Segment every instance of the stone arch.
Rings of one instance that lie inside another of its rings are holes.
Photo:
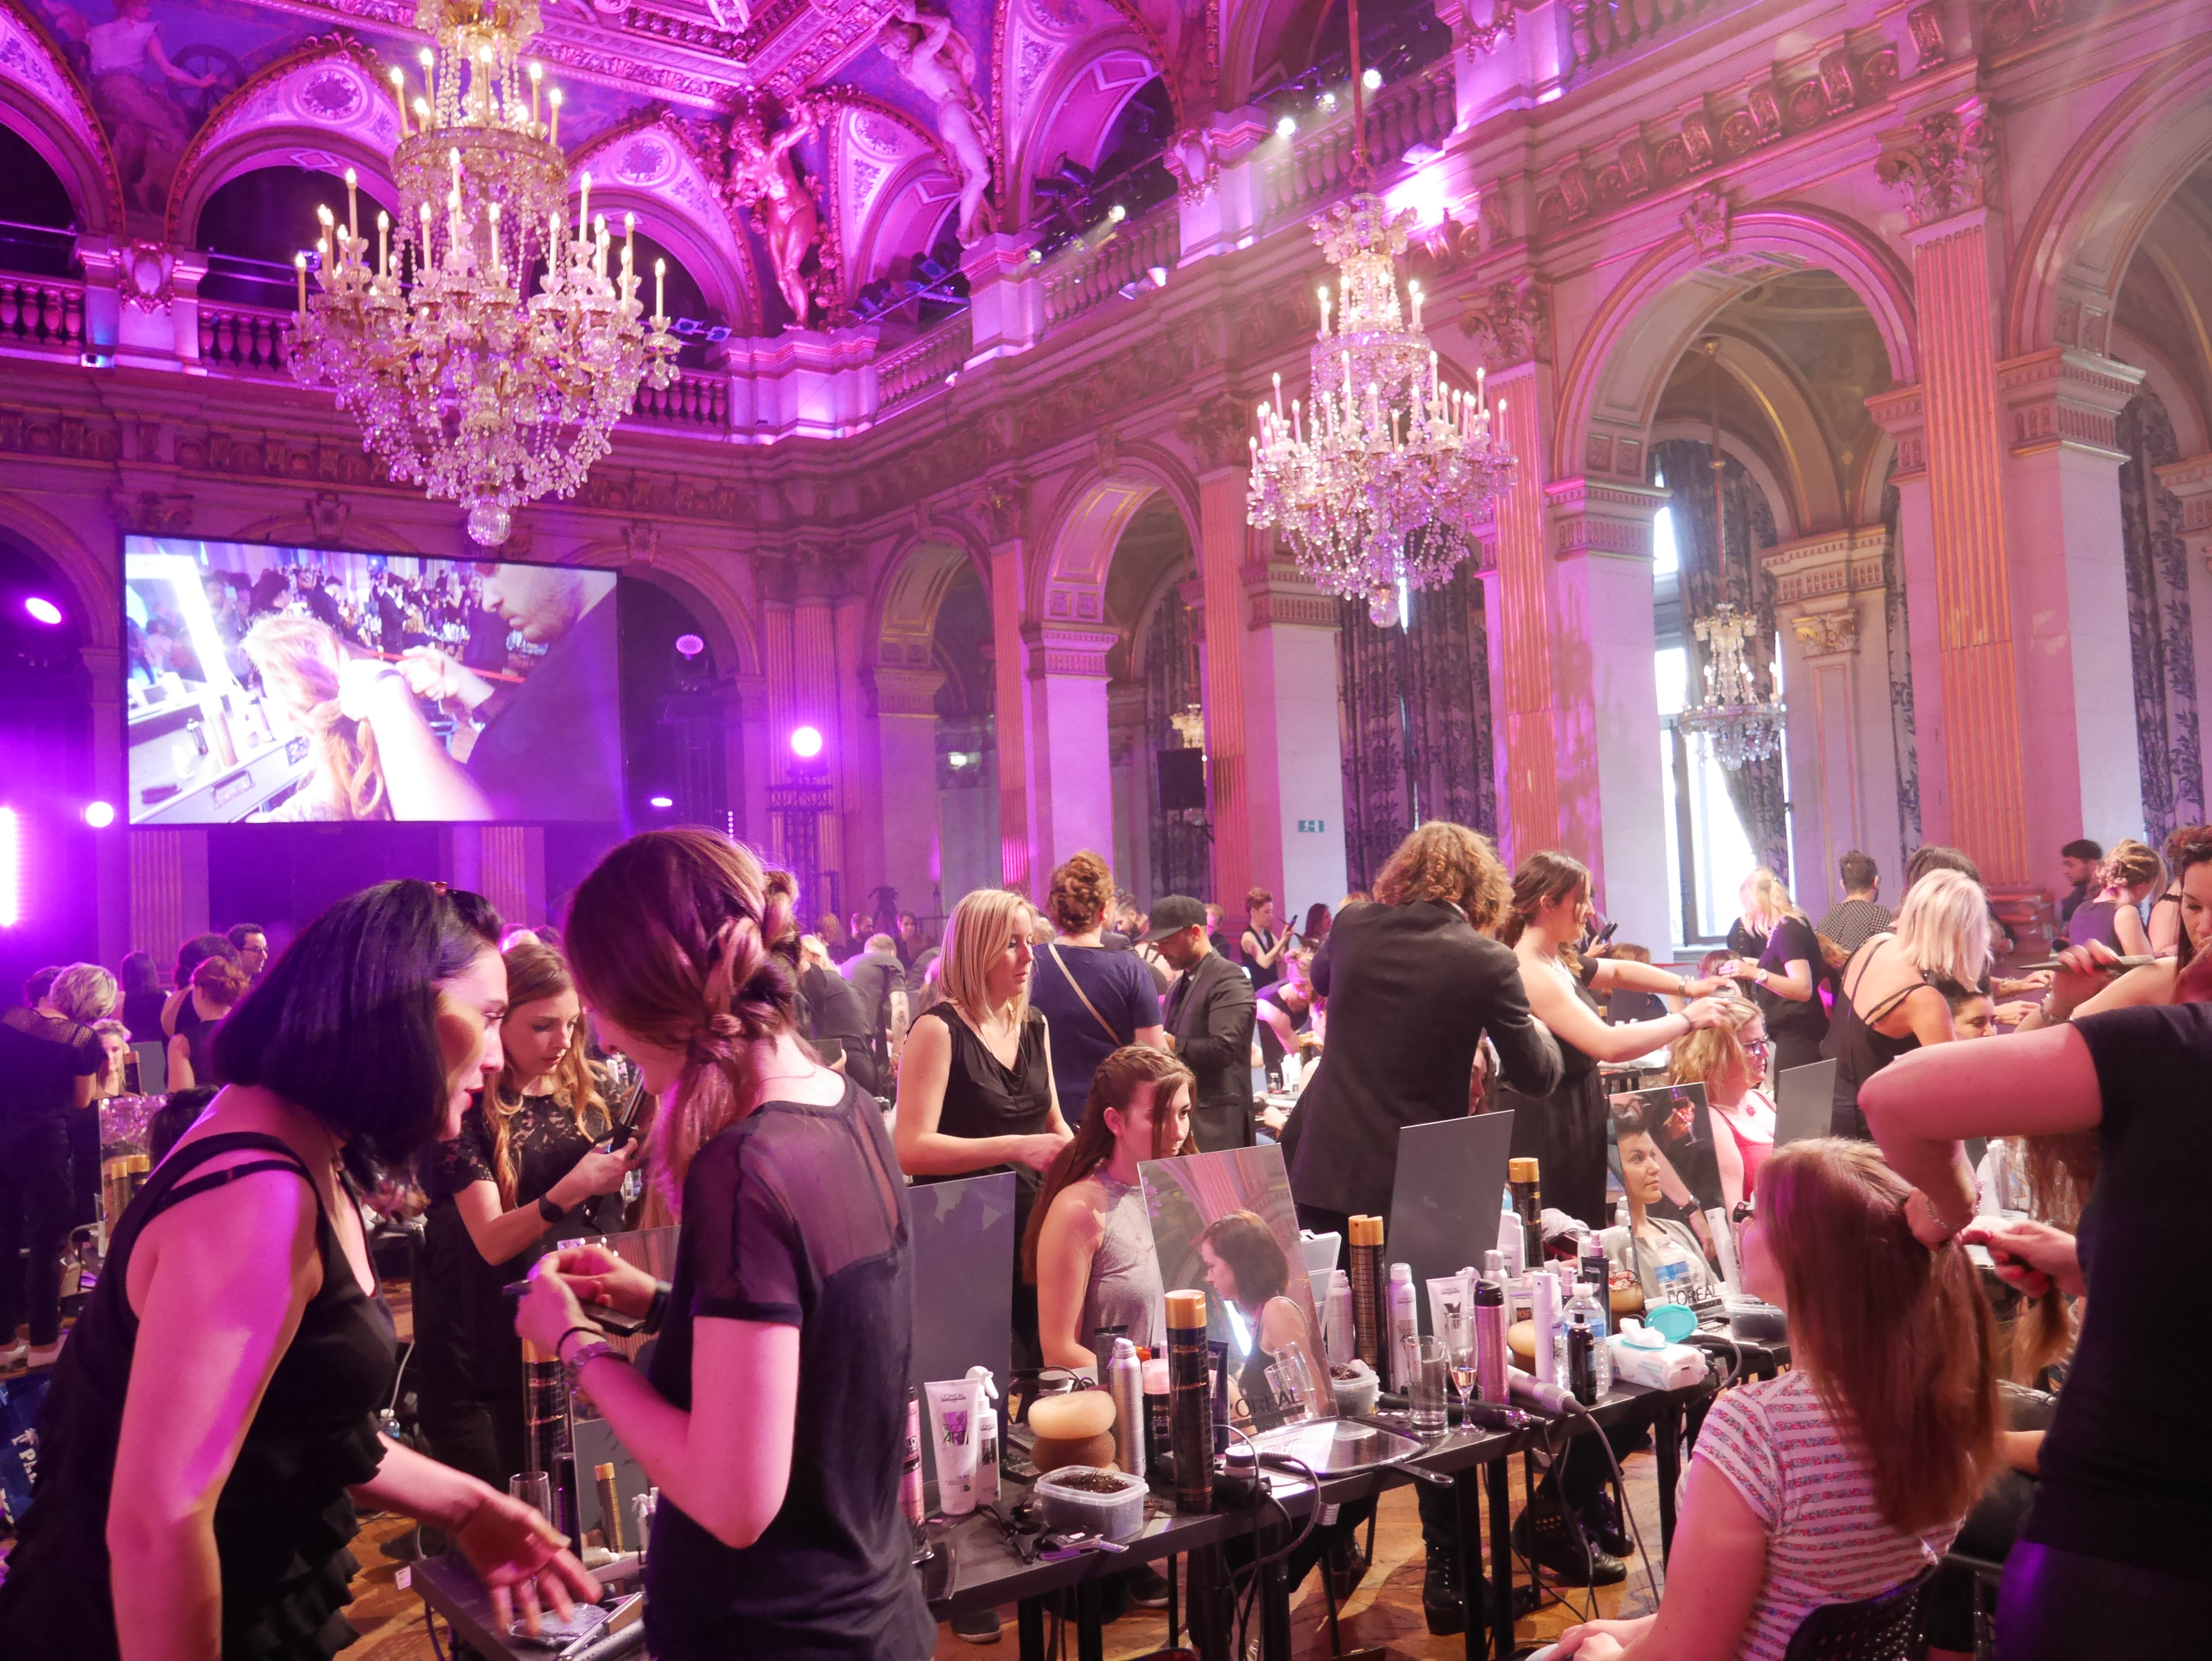
[[[1724,422],[1722,431],[1723,449],[1732,437],[1739,441],[1731,450],[1759,479],[1771,502],[1797,528],[1790,534],[1845,524],[1844,481],[1838,477],[1827,438],[1796,374],[1761,344],[1721,328],[1716,330],[1722,342],[1718,355],[1719,368],[1744,388],[1764,413],[1780,453],[1778,467],[1756,443],[1757,435],[1736,433]],[[1662,436],[1706,438],[1706,423],[1686,418],[1654,421],[1649,433],[1653,442]]]
[[[1123,532],[1154,494],[1165,492],[1181,516],[1194,547],[1201,535],[1195,483],[1178,463],[1148,445],[1121,452],[1104,467],[1063,491],[1040,544],[1047,551],[1030,575],[1025,611],[1043,621],[1097,624],[1104,619],[1104,582]]]
[[[114,650],[121,648],[121,560],[112,546],[96,554],[76,532],[21,495],[0,491],[0,518],[4,518],[15,545],[40,563],[70,595],[82,647]]]
[[[829,124],[830,200],[843,256],[846,297],[886,273],[890,259],[912,250],[917,240],[942,220],[957,198],[957,187],[939,141],[903,112],[850,89],[842,89]]]
[[[2201,38],[2187,47],[2166,53],[2107,106],[2068,153],[2021,228],[2008,285],[2005,355],[2016,356],[2056,345],[2106,351],[2109,324],[2129,265],[2152,220],[2184,179],[2212,155],[2212,39]]]
[[[185,151],[168,198],[167,235],[173,246],[196,246],[200,215],[216,190],[242,173],[272,166],[294,165],[340,174],[349,166],[397,213],[398,194],[388,168],[399,137],[395,104],[379,59],[356,41],[315,42],[272,64],[246,82],[220,104]],[[302,226],[298,239],[303,246],[313,240],[313,228]]]
[[[977,549],[964,525],[932,520],[897,546],[884,564],[872,599],[867,637],[875,662],[895,666],[927,667],[939,611],[947,593],[965,572],[975,575],[989,590],[988,559]]]
[[[1644,440],[1672,368],[1686,345],[1730,301],[1760,283],[1790,270],[1825,267],[1847,283],[1868,308],[1887,352],[1893,386],[1917,380],[1917,313],[1911,279],[1899,261],[1863,228],[1817,209],[1797,205],[1749,210],[1733,218],[1729,251],[1713,258],[1701,252],[1686,231],[1659,244],[1616,285],[1589,326],[1559,380],[1560,392],[1548,472],[1554,479],[1595,473],[1642,478]]]
[[[700,624],[720,672],[755,678],[765,672],[754,613],[729,579],[728,569],[706,555],[662,540],[647,553],[635,553],[630,538],[583,543],[559,563],[614,570],[617,575],[653,583],[683,602]]]
[[[1720,435],[1723,455],[1740,464],[1776,514],[1778,537],[1787,543],[1807,532],[1808,522],[1802,514],[1790,478],[1776,470],[1766,456],[1741,434],[1724,423]],[[1701,443],[1710,442],[1710,429],[1706,424],[1683,418],[1664,418],[1656,421],[1649,435],[1653,444],[1669,440],[1688,440]],[[1842,498],[1831,489],[1835,500],[1828,523],[1841,524]]]
[[[1114,122],[1129,100],[1161,73],[1158,50],[1146,33],[1127,27],[1103,30],[1061,52],[1011,120],[1006,139],[1005,173],[1019,224],[1028,222],[1032,183],[1040,169],[1062,152],[1087,167],[1093,167]]]
[[[619,125],[572,155],[569,162],[572,187],[584,172],[592,173],[593,217],[604,212],[618,239],[623,212],[636,213],[640,229],[665,246],[682,261],[711,302],[721,309],[735,335],[750,336],[761,332],[763,302],[753,254],[726,211],[704,163],[689,137],[672,124],[655,118]],[[652,273],[641,271],[641,281],[649,283]]]
[[[446,559],[451,556],[423,550],[404,534],[390,517],[366,515],[356,520],[350,509],[354,502],[376,500],[349,494],[339,498],[349,508],[334,538],[319,534],[313,518],[306,512],[272,514],[253,520],[224,540],[309,548],[331,546],[362,552]]]
[[[1231,3],[1224,7],[1221,32],[1221,108],[1234,108],[1253,99],[1264,66],[1286,56],[1303,66],[1315,56],[1315,37],[1327,8],[1325,0],[1246,0],[1241,6]]]
[[[105,134],[92,109],[88,94],[70,67],[53,52],[45,35],[12,0],[0,0],[0,121],[19,134],[48,162],[68,191],[84,230],[92,236],[121,233],[125,214],[119,176]]]

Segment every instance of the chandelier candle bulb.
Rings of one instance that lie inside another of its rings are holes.
[[[588,202],[592,177],[587,170],[580,175],[580,203],[577,219],[577,241],[588,241],[590,222]]]
[[[388,238],[390,222],[390,214],[380,210],[378,216],[379,243],[379,276],[382,278],[389,278],[389,266]]]
[[[307,307],[307,257],[304,250],[295,253],[295,265],[298,289],[298,310],[300,319],[303,324],[306,320]]]
[[[399,137],[404,142],[409,136],[407,125],[408,107],[404,85],[404,70],[395,67],[390,70],[388,77],[393,88],[396,100]]]
[[[528,65],[528,76],[531,85],[531,129],[534,135],[541,126],[540,93],[543,76],[543,65],[534,61]]]
[[[665,323],[665,260],[658,259],[655,262],[656,294],[654,322],[657,329]]]
[[[423,71],[426,95],[430,104],[434,106],[437,96],[437,88],[434,72],[435,60],[434,53],[427,47],[418,52],[418,61]],[[428,125],[427,119],[423,125],[427,131]]]

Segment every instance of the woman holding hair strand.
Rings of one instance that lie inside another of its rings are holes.
[[[905,1196],[879,1111],[860,1087],[819,1062],[797,1035],[798,938],[791,879],[716,833],[691,829],[642,833],[613,849],[578,889],[567,932],[572,969],[605,1042],[630,1056],[661,1102],[652,1132],[655,1178],[680,1195],[677,1279],[666,1288],[598,1245],[571,1246],[540,1262],[516,1321],[523,1337],[553,1353],[661,1492],[646,1571],[647,1644],[660,1661],[757,1661],[776,1658],[924,1661],[935,1641],[897,1497],[911,1348],[913,1263]],[[632,1367],[586,1320],[579,1297],[642,1316],[659,1331],[648,1375]]]
[[[310,1661],[344,1647],[356,1498],[439,1524],[486,1580],[502,1627],[518,1600],[533,1631],[542,1597],[561,1610],[598,1589],[531,1507],[378,1434],[374,1417],[390,1399],[396,1365],[392,1322],[378,1293],[353,1181],[406,1158],[458,1117],[470,1092],[501,1064],[497,1028],[507,999],[495,917],[479,898],[398,880],[349,897],[309,926],[228,1019],[216,1041],[216,1071],[230,1081],[164,1159],[116,1228],[99,1285],[64,1354],[41,1417],[37,1490],[0,1591],[0,1654],[145,1661]]]

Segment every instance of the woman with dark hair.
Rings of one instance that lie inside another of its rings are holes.
[[[122,1000],[119,1013],[129,1031],[131,1043],[164,1041],[161,1014],[167,996],[161,989],[157,967],[149,953],[133,950],[122,961],[119,970]]]
[[[1214,1220],[1198,1240],[1206,1282],[1230,1314],[1234,1346],[1244,1360],[1236,1376],[1233,1396],[1241,1409],[1237,1415],[1256,1427],[1267,1427],[1284,1416],[1283,1398],[1291,1387],[1290,1381],[1271,1378],[1271,1369],[1287,1345],[1297,1344],[1309,1368],[1319,1366],[1324,1357],[1302,1309],[1286,1295],[1292,1266],[1280,1241],[1264,1220],[1249,1210],[1237,1210]]]
[[[1307,952],[1317,951],[1325,940],[1331,924],[1330,910],[1324,902],[1316,901],[1310,906],[1298,935],[1302,946]]]
[[[1908,1185],[1863,1143],[1819,1138],[1778,1149],[1763,1171],[1755,1217],[1741,1230],[1744,1287],[1789,1311],[1794,1370],[1725,1391],[1707,1416],[1683,1484],[1680,1519],[1659,1611],[1638,1620],[1592,1621],[1568,1631],[1556,1653],[1583,1661],[1734,1656],[1750,1661],[1780,1661],[1805,1617],[1823,1604],[1876,1597],[1936,1567],[2000,1459],[1994,1324],[1974,1267],[1960,1244],[1924,1245],[1907,1220]],[[2093,1646],[2067,1654],[2124,1652]]]
[[[522,1276],[538,1255],[556,1244],[621,1230],[620,1188],[644,1150],[635,1140],[621,1153],[597,1148],[611,1125],[598,1074],[585,1054],[580,1001],[570,973],[558,953],[535,941],[515,943],[504,954],[509,1006],[500,1029],[503,1064],[496,1079],[463,1114],[457,1135],[439,1141],[423,1163],[430,1206],[413,1281],[416,1378],[423,1427],[436,1457],[501,1488],[525,1465],[522,1354],[502,1287]]]
[[[1056,936],[1036,952],[1030,992],[1031,1007],[1044,1014],[1050,1037],[1056,1096],[1071,1126],[1079,1126],[1095,1068],[1114,1050],[1133,1044],[1165,1050],[1158,996],[1150,970],[1131,951],[1106,949],[1103,933],[1114,892],[1112,874],[1102,856],[1085,849],[1054,870],[1046,904]]]
[[[1198,1151],[1190,1134],[1191,1095],[1194,1081],[1188,1068],[1163,1050],[1133,1045],[1112,1052],[1095,1070],[1084,1118],[1045,1176],[1022,1244],[1024,1276],[1037,1290],[1041,1346],[1045,1366],[1099,1371],[1095,1335],[1110,1327],[1158,1355],[1165,1345],[1164,1294],[1149,1218],[1138,1178],[1139,1163]]]
[[[356,893],[313,922],[217,1034],[216,1070],[230,1081],[173,1149],[120,1220],[98,1287],[63,1356],[41,1416],[36,1494],[0,1590],[0,1653],[151,1660],[156,1658],[324,1658],[345,1646],[356,1498],[437,1524],[486,1578],[503,1625],[516,1599],[534,1629],[541,1594],[559,1609],[597,1590],[536,1511],[378,1434],[374,1421],[392,1390],[396,1351],[350,1180],[404,1160],[459,1116],[470,1090],[497,1066],[506,977],[494,948],[497,922],[479,899],[400,880]]]
[[[192,987],[192,976],[199,964],[213,955],[235,958],[235,952],[224,935],[206,933],[189,940],[179,947],[173,974],[174,990],[169,995],[161,1012],[161,1037],[164,1042],[210,1018]]]
[[[246,989],[247,977],[238,961],[216,954],[204,959],[194,969],[191,983],[194,1010],[201,1018],[171,1038],[167,1048],[167,1081],[171,1090],[216,1082],[213,1058],[214,1040],[222,1019],[228,1016]]]
[[[1590,914],[1592,876],[1583,862],[1556,850],[1540,850],[1525,858],[1516,871],[1499,938],[1516,953],[1529,1008],[1558,1042],[1565,1068],[1558,1086],[1539,1099],[1502,1080],[1498,1105],[1515,1109],[1512,1154],[1539,1159],[1543,1202],[1595,1227],[1604,1223],[1608,1112],[1599,1064],[1626,1061],[1660,1050],[1692,1031],[1728,1019],[1727,1007],[1716,995],[1728,985],[1721,977],[1693,981],[1644,964],[1610,958],[1576,960],[1571,951]],[[1685,999],[1685,1008],[1656,1019],[1608,1026],[1600,1016],[1595,995],[1623,987]]]
[[[630,1056],[661,1102],[652,1132],[655,1180],[681,1202],[677,1276],[669,1289],[597,1246],[570,1247],[540,1262],[516,1323],[522,1336],[566,1364],[572,1388],[588,1397],[661,1492],[646,1571],[647,1644],[660,1661],[794,1657],[925,1661],[935,1644],[897,1494],[911,1351],[913,1269],[904,1189],[876,1104],[810,1053],[797,1034],[798,934],[789,876],[763,871],[750,851],[712,832],[690,828],[635,836],[611,852],[578,889],[567,929],[571,966],[605,1043]],[[586,1319],[578,1295],[660,1323],[648,1376],[632,1368]]]

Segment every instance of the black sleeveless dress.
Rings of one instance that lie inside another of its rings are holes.
[[[1281,974],[1281,959],[1263,965],[1255,958],[1243,953],[1240,942],[1239,956],[1256,992],[1262,992],[1277,983]],[[1279,936],[1273,932],[1255,928],[1249,930],[1263,953],[1273,950]]]
[[[1034,1008],[1028,1010],[1012,1068],[1002,1064],[950,1001],[941,1001],[924,1013],[942,1019],[951,1036],[951,1065],[937,1131],[943,1135],[975,1139],[1044,1134],[1051,1128],[1052,1094],[1044,1015]],[[1018,1367],[1041,1365],[1036,1287],[1023,1281],[1018,1252],[1013,1272],[1014,1365]],[[1042,1173],[1024,1164],[990,1167],[1013,1171],[1016,1180],[1015,1239],[1025,1238],[1030,1216],[1041,1187]],[[916,1177],[915,1183],[954,1180],[988,1173],[981,1171],[962,1173],[962,1177]]]
[[[1606,1092],[1596,1060],[1553,1033],[1563,1063],[1561,1082],[1544,1098],[1528,1098],[1500,1081],[1494,1086],[1498,1106],[1516,1110],[1510,1146],[1510,1156],[1538,1158],[1542,1202],[1597,1229],[1604,1226],[1609,1130]],[[1577,977],[1572,990],[1600,1020],[1604,1019],[1593,996]]]
[[[362,1289],[327,1213],[316,1224],[323,1281],[276,1368],[216,1508],[214,1530],[220,1563],[223,1661],[324,1661],[358,1635],[343,1615],[356,1563],[347,1548],[358,1522],[347,1488],[373,1478],[384,1457],[373,1418],[392,1387],[397,1348],[389,1310]],[[307,1166],[277,1138],[256,1133],[227,1133],[184,1145],[165,1160],[123,1216],[90,1305],[64,1348],[39,1425],[40,1455],[33,1501],[0,1589],[0,1655],[96,1661],[118,1654],[106,1531],[116,1450],[138,1325],[125,1293],[129,1258],[141,1230],[170,1205],[252,1172],[287,1169],[313,1185]],[[187,1182],[186,1174],[213,1156],[246,1148],[273,1154]]]
[[[1899,1056],[1920,1047],[1917,1033],[1893,1038],[1875,1030],[1875,1024],[1887,1017],[1912,992],[1934,983],[1922,977],[1885,999],[1867,1016],[1859,1016],[1855,1005],[1856,987],[1862,983],[1874,955],[1869,952],[1838,1000],[1834,1013],[1834,1047],[1838,1063],[1832,1105],[1831,1135],[1870,1141],[1872,1135],[1856,1101],[1859,1086]]]

